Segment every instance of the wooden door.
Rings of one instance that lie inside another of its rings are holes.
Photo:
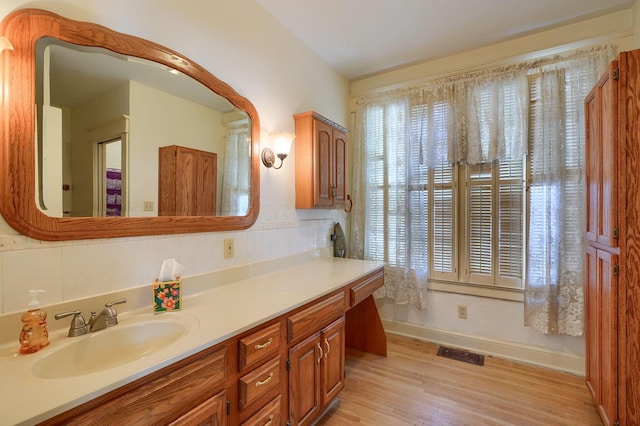
[[[196,211],[197,215],[206,216],[212,216],[216,214],[216,198],[217,190],[216,186],[217,178],[217,154],[203,151],[198,152],[197,174],[196,197]]]
[[[333,133],[333,180],[332,184],[334,188],[333,193],[333,202],[334,206],[344,207],[346,202],[346,196],[347,192],[346,183],[346,151],[347,147],[346,140],[346,134],[334,128]]]
[[[309,424],[319,414],[321,403],[321,395],[320,390],[321,382],[320,367],[321,359],[320,333],[317,333],[290,349],[289,354],[290,359],[289,392],[289,400],[290,420],[292,425],[298,425]]]
[[[599,269],[598,267],[597,250],[591,246],[587,246],[586,251],[586,267],[587,275],[585,309],[586,316],[585,327],[586,349],[586,378],[587,386],[594,401],[600,401],[600,393],[601,391],[599,366],[601,349],[599,328],[600,322],[599,296],[600,289],[598,273]]]
[[[332,127],[320,120],[314,119],[313,122],[315,150],[315,184],[314,205],[321,207],[329,207],[333,204],[332,195],[332,170],[332,165],[333,161],[332,154]]]
[[[342,317],[324,329],[321,336],[323,353],[323,360],[321,364],[322,376],[322,407],[330,402],[344,387],[345,355],[345,319]]]
[[[600,315],[599,328],[600,338],[598,342],[600,359],[599,365],[600,373],[600,398],[596,400],[600,413],[605,425],[612,425],[618,420],[617,403],[618,388],[617,373],[617,351],[618,347],[617,330],[617,310],[618,256],[603,250],[597,250],[597,257],[599,285],[599,299]]]
[[[170,424],[170,426],[226,426],[228,422],[226,411],[226,391],[222,391],[196,407]]]
[[[617,101],[618,81],[613,75],[618,66],[618,62],[614,60],[596,86],[597,93],[596,98],[599,112],[600,144],[598,148],[600,165],[600,189],[598,234],[597,241],[608,246],[617,246],[618,218],[618,145],[617,122],[618,113],[617,108]]]

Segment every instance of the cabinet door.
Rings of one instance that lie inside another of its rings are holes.
[[[596,400],[602,418],[607,426],[618,420],[617,405],[617,339],[617,290],[618,276],[616,270],[619,257],[602,250],[597,250],[597,259],[598,269],[597,274],[599,279],[600,319],[599,324],[600,338],[598,343],[600,359],[600,398]]]
[[[322,360],[321,356],[320,335],[319,333],[312,336],[290,349],[289,355],[290,357],[289,395],[290,413],[290,420],[292,425],[298,425],[309,424],[319,413],[321,402],[320,384],[321,386],[320,364]]]
[[[347,189],[346,188],[346,151],[347,147],[346,142],[346,134],[334,128],[333,133],[333,177],[332,187],[333,185],[333,205],[343,207],[345,206]]]
[[[217,394],[182,416],[170,424],[170,426],[225,426],[228,424],[226,412],[226,390]]]
[[[344,317],[333,323],[323,330],[321,337],[323,352],[323,362],[321,363],[322,377],[322,406],[327,405],[344,387],[344,381],[345,351],[344,347],[345,337],[345,322]]]
[[[597,241],[610,246],[617,246],[618,210],[618,161],[619,155],[618,150],[617,119],[618,115],[617,104],[618,80],[613,78],[613,72],[618,66],[615,60],[609,67],[607,71],[599,81],[596,87],[597,92],[596,99],[598,103],[600,132],[601,137],[599,150],[600,154],[600,189],[598,234]]]
[[[212,216],[216,214],[216,201],[217,163],[217,154],[206,152],[199,152],[197,159],[197,171],[196,200],[196,211],[197,215],[206,216]]]
[[[332,165],[333,161],[332,152],[332,127],[320,120],[314,119],[313,124],[315,139],[315,185],[314,206],[326,207],[331,206],[333,202],[332,198],[333,184],[332,174],[333,170]]]

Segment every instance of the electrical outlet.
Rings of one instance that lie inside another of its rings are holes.
[[[234,239],[225,239],[224,242],[224,258],[233,258],[234,256]]]
[[[467,306],[465,305],[458,305],[458,318],[466,320],[467,318]]]
[[[152,211],[153,211],[154,207],[154,202],[152,201],[144,201],[143,211],[147,212]]]

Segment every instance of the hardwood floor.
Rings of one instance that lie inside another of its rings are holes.
[[[388,358],[357,352],[348,352],[346,366],[346,387],[316,424],[329,426],[344,425],[426,425],[430,426],[487,425],[575,425],[585,426],[602,424],[585,385],[584,378],[541,368],[486,356],[484,367],[435,356],[439,345],[388,334]]]

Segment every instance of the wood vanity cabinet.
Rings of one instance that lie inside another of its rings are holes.
[[[227,425],[225,382],[227,377],[227,357],[228,347],[219,346],[205,350],[150,375],[115,390],[42,423],[44,425],[94,425],[98,424],[139,425],[153,426],[163,424],[190,425],[206,424],[214,418],[217,423],[208,424]]]
[[[346,171],[347,130],[339,125],[312,111],[294,115],[295,124],[296,202],[296,208],[344,208],[347,200]]]
[[[345,379],[345,347],[386,355],[385,335],[371,293],[383,284],[383,268],[379,269],[344,286],[203,351],[50,419],[42,423],[46,425],[134,424],[139,425],[238,425],[247,426],[311,424],[343,388]]]
[[[218,154],[175,145],[159,148],[159,172],[158,215],[163,216],[212,216],[216,214],[217,156]]]
[[[640,269],[637,250],[640,245],[640,188],[638,184],[640,164],[640,50],[621,53],[609,67],[585,100],[586,128],[586,168],[587,202],[585,312],[586,358],[586,383],[605,425],[640,425],[640,327]]]

